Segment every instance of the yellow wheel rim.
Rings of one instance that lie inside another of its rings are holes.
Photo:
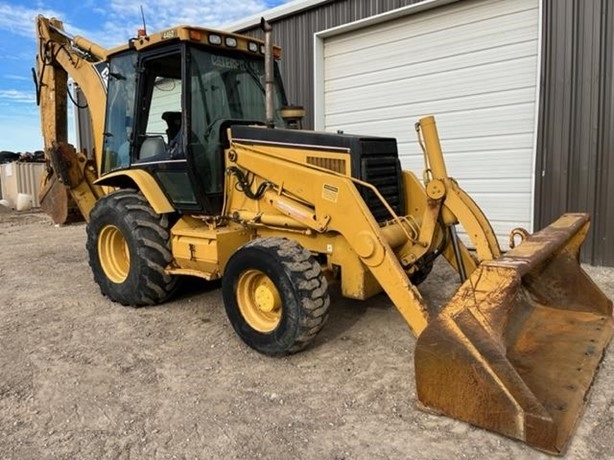
[[[115,225],[106,225],[100,232],[98,238],[98,253],[101,266],[107,277],[113,282],[118,284],[124,282],[128,275],[130,268],[130,255],[128,245],[121,231]]]
[[[279,323],[281,318],[282,304],[280,296],[278,291],[271,279],[263,273],[253,268],[242,273],[238,280],[237,289],[237,300],[240,312],[248,325],[259,332],[266,333],[275,329]]]

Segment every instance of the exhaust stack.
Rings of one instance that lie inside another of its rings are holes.
[[[264,32],[265,44],[265,108],[266,126],[269,128],[275,128],[274,113],[274,101],[273,97],[274,85],[274,61],[273,54],[272,31],[271,25],[262,16],[261,21],[261,27]]]

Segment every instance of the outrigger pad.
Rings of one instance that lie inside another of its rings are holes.
[[[415,363],[418,397],[425,406],[438,412],[525,442],[538,449],[554,454],[563,454],[571,437],[595,375],[614,330],[612,303],[582,270],[578,261],[579,250],[588,230],[589,220],[586,214],[569,214],[562,217],[549,227],[528,237],[521,245],[496,260],[483,263],[460,288],[448,304],[418,338],[415,353]]]

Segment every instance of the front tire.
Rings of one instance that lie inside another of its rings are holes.
[[[315,337],[322,328],[327,318],[330,302],[327,283],[320,266],[313,256],[297,242],[283,238],[270,237],[253,240],[239,249],[229,260],[222,281],[222,290],[226,312],[230,322],[238,335],[247,345],[264,354],[273,356],[294,353],[304,349]]]
[[[133,190],[121,190],[102,197],[97,203],[91,213],[87,228],[87,248],[90,266],[95,280],[101,290],[102,294],[123,305],[137,307],[157,304],[166,300],[173,292],[177,284],[177,277],[166,273],[165,268],[172,259],[170,245],[169,222],[166,216],[155,213],[142,194]]]

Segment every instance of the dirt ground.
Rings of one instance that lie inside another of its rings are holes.
[[[399,315],[383,295],[365,302],[347,301],[334,294],[329,321],[310,349],[288,358],[265,358],[250,349],[237,339],[224,314],[219,284],[191,281],[174,301],[156,307],[140,309],[124,308],[105,299],[94,283],[87,264],[84,225],[54,227],[45,215],[34,212],[22,214],[0,211],[0,456],[4,459],[258,459],[541,459],[551,458],[523,444],[417,408],[413,366],[414,339]],[[610,347],[594,384],[591,395],[566,457],[572,459],[614,459],[614,349]],[[442,302],[442,295],[455,288],[455,279],[444,266],[439,266],[420,289],[430,303]],[[614,294],[614,269],[586,268],[611,298]]]

